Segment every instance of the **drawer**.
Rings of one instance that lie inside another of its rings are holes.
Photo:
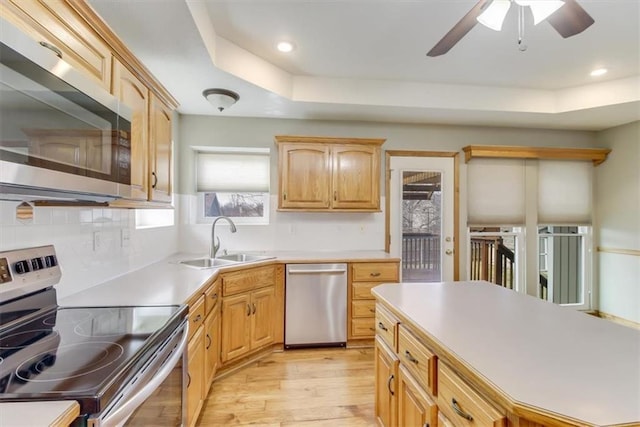
[[[244,292],[263,287],[275,285],[275,270],[274,266],[266,266],[223,274],[222,278],[223,296],[228,296]]]
[[[220,299],[220,295],[221,279],[217,279],[205,292],[205,311],[207,315],[216,307]]]
[[[444,364],[440,364],[438,374],[438,391],[437,404],[441,412],[446,416],[453,426],[457,426],[461,427],[468,426],[506,426],[506,417],[497,410],[486,400],[475,391],[467,384],[454,372]]]
[[[454,427],[454,425],[441,413],[443,412],[439,412],[438,415],[438,422],[437,427]]]
[[[418,383],[433,396],[437,394],[435,377],[436,375],[436,356],[421,343],[417,339],[402,323],[398,328],[398,356],[404,366],[406,366]]]
[[[205,313],[205,298],[202,294],[197,300],[193,301],[193,305],[190,302],[188,315],[189,323],[189,329],[188,334],[189,340],[200,326],[204,323]]]
[[[369,281],[388,282],[397,282],[399,278],[398,263],[386,263],[356,263],[352,264],[352,281],[355,282]]]
[[[374,324],[375,318],[372,317],[368,318],[355,318],[351,320],[351,334],[353,338],[373,338],[375,334],[375,329]]]
[[[397,318],[383,307],[382,305],[376,303],[375,310],[375,324],[376,332],[390,348],[397,352],[397,331],[399,322]]]
[[[356,318],[357,317],[375,317],[375,300],[353,300],[352,303],[352,317]]]
[[[370,293],[372,288],[379,285],[381,283],[373,282],[369,282],[367,283],[352,283],[352,299],[354,300],[363,299],[367,299],[374,300],[374,296]]]

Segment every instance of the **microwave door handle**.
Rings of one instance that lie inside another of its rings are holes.
[[[157,372],[147,384],[134,395],[126,401],[119,405],[116,410],[100,421],[99,425],[108,426],[119,426],[125,423],[130,416],[156,389],[168,376],[183,355],[186,346],[188,335],[184,330],[183,335],[177,348],[161,369]]]

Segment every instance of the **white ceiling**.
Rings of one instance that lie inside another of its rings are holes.
[[[449,53],[432,59],[424,54],[475,4],[476,0],[140,0],[136,1],[90,0],[95,9],[180,103],[179,113],[255,117],[361,120],[599,130],[640,119],[640,0],[577,0],[595,20],[595,24],[579,35],[564,40],[546,21],[534,27],[529,14],[525,32],[526,52],[518,51],[516,8],[512,6],[501,33],[477,24]],[[241,100],[220,114],[201,95],[204,89],[219,87],[239,92]],[[282,38],[294,42],[296,49],[290,54],[279,53],[274,47]],[[591,70],[605,66],[610,72],[598,79],[588,76]]]

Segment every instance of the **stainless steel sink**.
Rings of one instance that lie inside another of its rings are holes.
[[[204,269],[208,268],[212,268],[237,264],[235,261],[217,258],[201,258],[195,259],[181,261],[179,263],[190,267]]]
[[[276,257],[274,256],[256,255],[252,254],[242,253],[238,253],[234,254],[231,254],[219,256],[215,259],[220,260],[224,260],[233,262],[238,263],[242,263],[259,261],[273,259]]]

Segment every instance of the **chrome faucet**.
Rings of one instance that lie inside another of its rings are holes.
[[[218,251],[220,247],[220,239],[215,236],[215,227],[217,222],[221,219],[225,219],[229,223],[231,228],[231,232],[234,233],[237,231],[236,227],[232,220],[228,217],[224,216],[219,216],[213,221],[211,231],[211,239],[210,254],[210,258],[215,258]]]

